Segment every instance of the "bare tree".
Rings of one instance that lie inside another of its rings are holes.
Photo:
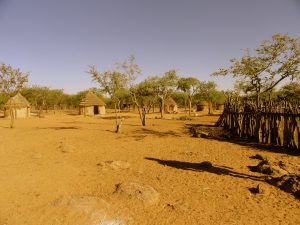
[[[100,72],[94,67],[96,66],[89,66],[89,70],[86,72],[88,73],[92,76],[92,80],[97,82],[99,84],[100,88],[101,91],[109,95],[114,105],[115,113],[116,119],[115,117],[116,127],[116,133],[120,133],[123,120],[123,119],[120,114],[121,107],[120,106],[121,100],[120,102],[120,97],[127,86],[127,80],[124,74],[121,73],[116,71],[108,71]]]

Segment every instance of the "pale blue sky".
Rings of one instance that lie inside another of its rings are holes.
[[[232,84],[232,78],[213,78],[209,75],[219,68],[228,66],[229,59],[244,54],[241,49],[257,47],[264,40],[270,39],[274,33],[287,33],[294,37],[300,37],[300,0],[128,0],[0,0],[0,61],[31,72],[29,83],[63,89],[70,94],[91,87],[96,86],[85,72],[88,64],[93,64],[100,70],[111,69],[115,62],[124,61],[130,54],[134,54],[143,72],[140,80],[147,76],[162,74],[170,69],[177,69],[180,76],[195,76],[202,80],[215,80],[220,89],[229,89]]]

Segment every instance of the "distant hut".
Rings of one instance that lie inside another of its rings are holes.
[[[206,101],[202,101],[198,102],[196,106],[197,108],[196,110],[199,112],[208,112],[209,110],[209,103]]]
[[[165,112],[170,113],[177,113],[178,111],[178,106],[177,104],[172,97],[170,97],[170,96],[166,98],[165,102],[165,106],[164,108]]]
[[[82,115],[86,115],[90,116],[97,115],[104,115],[105,113],[105,103],[95,94],[91,92],[88,92],[85,97],[81,102],[79,105],[79,113]]]
[[[122,101],[121,105],[121,109],[122,111],[126,111],[129,112],[133,110],[134,112],[135,108],[134,106],[135,106],[133,102],[129,100],[125,100],[123,101]]]
[[[223,111],[224,109],[224,104],[216,104],[216,110],[218,110]]]
[[[15,118],[25,118],[30,117],[30,104],[24,96],[23,96],[19,93],[16,94],[16,95],[10,98],[4,106],[4,115],[5,117],[9,117],[10,115],[10,108],[12,108],[14,113]]]

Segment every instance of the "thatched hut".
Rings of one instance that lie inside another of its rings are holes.
[[[216,104],[216,110],[218,110],[223,111],[224,109],[224,104]]]
[[[30,117],[30,103],[28,102],[26,98],[19,93],[16,94],[16,95],[10,98],[4,106],[4,115],[5,117],[9,117],[10,115],[10,108],[14,109],[13,110],[14,116],[16,118],[25,118]]]
[[[171,98],[170,96],[165,99],[165,104],[164,111],[168,113],[177,113],[178,111],[178,106],[177,104],[172,97]]]
[[[201,101],[197,103],[196,108],[197,106],[196,111],[203,112],[208,112],[209,110],[209,103],[206,101]]]
[[[101,114],[99,115],[104,115],[105,113],[105,103],[95,94],[91,92],[88,92],[83,100],[80,102],[79,107],[79,113],[82,115],[86,115],[91,116]]]

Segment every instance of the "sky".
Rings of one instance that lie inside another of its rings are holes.
[[[142,75],[137,79],[141,80],[151,75],[161,75],[171,69],[176,69],[179,75],[184,77],[193,76],[202,81],[212,80],[216,82],[220,90],[232,89],[233,79],[229,77],[211,77],[210,74],[221,68],[230,66],[230,58],[240,58],[246,48],[257,48],[263,40],[270,40],[275,33],[288,34],[293,37],[300,37],[300,0],[0,0],[0,61],[18,68],[25,72],[30,72],[29,84],[45,86],[57,89],[62,89],[71,94],[93,87],[97,87],[96,83],[91,83],[91,77],[86,72],[89,65],[94,65],[101,71],[114,69],[115,63],[124,61],[133,53],[136,58],[136,63],[142,68]]]

